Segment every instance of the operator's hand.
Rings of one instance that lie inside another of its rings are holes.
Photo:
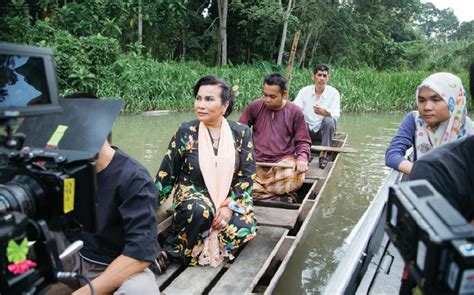
[[[230,208],[226,207],[222,207],[218,209],[212,225],[214,229],[219,230],[223,229],[226,225],[227,226],[232,216],[233,212]]]
[[[315,113],[322,116],[327,117],[331,115],[327,110],[319,105],[315,105],[314,107],[313,105],[313,109],[314,113]]]
[[[306,161],[298,160],[297,160],[295,164],[294,170],[298,172],[299,173],[306,172],[308,169],[308,163]]]

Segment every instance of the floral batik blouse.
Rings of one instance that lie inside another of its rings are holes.
[[[200,169],[198,151],[199,146],[198,139],[199,120],[194,120],[182,124],[173,136],[156,177],[156,184],[158,191],[159,205],[163,204],[169,195],[175,185],[179,185],[179,191],[206,193],[207,191],[203,177]],[[234,144],[236,152],[236,157],[234,174],[230,190],[228,195],[232,200],[227,206],[232,210],[241,214],[253,213],[253,203],[252,194],[253,180],[255,177],[256,166],[253,153],[253,146],[250,128],[245,125],[232,121],[228,121],[233,134]],[[174,203],[178,200],[180,196],[174,195]]]

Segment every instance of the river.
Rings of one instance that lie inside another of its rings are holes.
[[[391,138],[395,133],[405,114],[399,113],[391,114],[371,113],[369,114],[343,114],[338,123],[338,132],[345,132],[349,134],[347,146],[356,148],[359,152],[355,154],[342,154],[321,198],[310,223],[274,294],[312,294],[320,292],[330,277],[342,255],[342,244],[381,186],[390,169],[384,166],[384,152]],[[156,116],[121,116],[116,120],[113,130],[113,144],[120,147],[144,165],[154,177],[173,133],[180,123],[194,118],[194,114],[190,112],[171,112],[173,113]],[[230,118],[235,120],[238,115],[234,114]]]

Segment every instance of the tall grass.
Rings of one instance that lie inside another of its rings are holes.
[[[183,63],[171,62],[161,63],[151,59],[136,55],[123,55],[111,65],[101,68],[97,86],[98,95],[102,97],[113,97],[125,99],[125,111],[132,113],[143,111],[163,109],[188,110],[192,108],[193,102],[192,88],[197,80],[204,75],[211,74],[227,80],[231,86],[238,85],[240,94],[235,103],[237,109],[242,109],[251,101],[261,95],[263,78],[266,74],[280,68],[264,64],[244,65],[218,68],[208,67],[195,62],[187,62]],[[432,72],[424,71],[378,71],[368,68],[357,70],[352,70],[334,67],[331,71],[331,77],[330,84],[337,88],[342,95],[342,110],[348,112],[397,111],[405,111],[415,108],[415,87]],[[299,89],[304,86],[312,84],[310,70],[293,69],[290,93],[290,99],[294,99]],[[281,68],[284,75],[287,70]],[[468,82],[464,74],[463,80]]]

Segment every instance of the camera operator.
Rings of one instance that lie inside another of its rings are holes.
[[[158,254],[159,246],[157,242],[156,201],[157,192],[153,181],[146,169],[118,148],[111,146],[111,135],[110,133],[99,154],[96,163],[98,196],[96,232],[70,231],[65,233],[69,241],[80,240],[84,241],[84,246],[77,255],[71,258],[69,262],[64,263],[64,271],[74,271],[93,280],[92,284],[96,294],[114,293],[119,294],[160,294],[153,272],[148,268]],[[96,98],[93,94],[75,93],[64,98]],[[72,294],[90,294],[90,288],[86,284]],[[55,285],[46,293],[56,293]]]
[[[459,211],[467,220],[472,222],[474,219],[474,135],[468,138],[442,146],[415,162],[412,175],[410,175],[410,180],[421,179],[425,179],[429,181],[437,191],[449,201],[453,207]]]

